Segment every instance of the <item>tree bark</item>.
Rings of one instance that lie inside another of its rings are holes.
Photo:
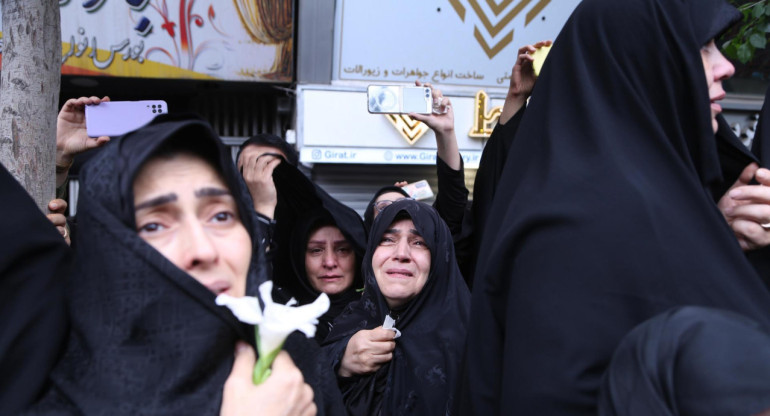
[[[2,11],[3,44],[2,49],[2,69],[0,73],[0,161],[31,195],[42,211],[46,212],[47,203],[55,197],[55,160],[56,120],[58,109],[61,68],[61,26],[58,0],[0,0]]]

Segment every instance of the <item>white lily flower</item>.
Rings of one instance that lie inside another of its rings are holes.
[[[260,285],[259,290],[262,299],[265,304],[264,311],[260,309],[259,300],[255,297],[243,297],[237,298],[224,294],[217,295],[216,304],[222,306],[227,306],[240,321],[257,326],[257,346],[259,354],[259,358],[255,367],[254,378],[255,384],[261,383],[269,374],[269,368],[286,339],[293,331],[298,330],[302,332],[309,338],[315,335],[318,318],[328,311],[330,305],[330,301],[327,295],[322,293],[313,303],[301,306],[294,306],[297,302],[293,298],[285,305],[273,302],[272,297],[273,281],[266,281]]]
[[[268,281],[260,285],[259,292],[265,304],[262,322],[259,326],[259,334],[261,346],[266,352],[271,352],[280,347],[291,332],[298,330],[302,332],[309,338],[314,337],[319,317],[329,310],[330,301],[326,293],[321,293],[315,301],[307,305],[295,306],[297,302],[293,298],[285,305],[272,302],[272,281]]]
[[[262,322],[263,316],[258,299],[255,297],[243,296],[245,297],[234,297],[224,293],[221,293],[215,300],[216,304],[222,306],[227,306],[238,319],[242,322],[254,325],[256,325]]]

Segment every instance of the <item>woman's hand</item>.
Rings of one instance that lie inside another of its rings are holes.
[[[56,147],[57,186],[61,186],[65,181],[67,172],[73,161],[75,155],[93,148],[99,147],[111,140],[107,135],[96,138],[89,138],[86,131],[85,105],[95,105],[109,101],[109,97],[100,98],[93,96],[67,100],[57,116]]]
[[[343,377],[373,373],[392,359],[392,353],[395,348],[395,332],[391,330],[385,329],[380,326],[371,330],[362,330],[353,335],[350,339],[348,343],[339,368],[338,374]]]
[[[553,41],[548,40],[538,42],[533,45],[525,45],[519,49],[517,59],[511,71],[511,77],[509,86],[502,112],[499,119],[499,124],[504,124],[509,120],[523,107],[532,91],[537,77],[534,73],[533,65],[534,59],[532,55],[536,50],[542,47],[551,45]]]
[[[770,170],[761,168],[757,164],[753,163],[746,167],[736,182],[719,201],[718,206],[737,238],[744,251],[756,249],[770,245]],[[754,177],[761,185],[749,185]]]
[[[274,170],[281,162],[282,158],[268,154],[262,154],[255,158],[251,157],[244,161],[241,167],[243,178],[246,183],[252,198],[255,210],[259,213],[271,219],[274,217],[275,209],[277,202],[277,191],[272,176]]]
[[[433,87],[429,82],[424,84],[419,81],[415,81],[416,86],[423,86],[430,87],[432,91],[433,107],[439,111],[428,114],[408,113],[409,116],[424,123],[435,132],[437,147],[437,154],[448,166],[454,170],[459,170],[461,165],[461,160],[454,127],[454,114],[449,98],[443,97],[441,90]]]
[[[223,399],[220,412],[220,416],[261,415],[272,415],[310,416],[315,415],[317,411],[313,398],[312,388],[304,382],[302,374],[285,351],[280,352],[273,363],[271,375],[260,385],[254,385],[252,381],[252,373],[256,360],[254,350],[247,343],[239,342],[236,348],[235,360],[232,371],[225,384],[223,392]]]
[[[57,229],[64,239],[67,244],[71,246],[71,238],[69,234],[69,230],[66,222],[66,218],[64,214],[66,212],[67,202],[62,199],[52,199],[47,206],[50,213],[47,217]]]

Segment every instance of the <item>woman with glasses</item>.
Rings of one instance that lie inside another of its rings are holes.
[[[400,186],[392,185],[380,188],[374,195],[368,204],[364,214],[364,223],[367,230],[370,230],[376,216],[389,205],[393,202],[410,197],[410,195]]]

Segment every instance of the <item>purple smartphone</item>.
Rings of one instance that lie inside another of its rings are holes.
[[[168,109],[165,100],[147,100],[145,101],[113,101],[103,102],[98,105],[89,105],[85,107],[87,133],[89,137],[112,136],[119,136],[142,127],[151,121],[158,115],[167,113]]]

